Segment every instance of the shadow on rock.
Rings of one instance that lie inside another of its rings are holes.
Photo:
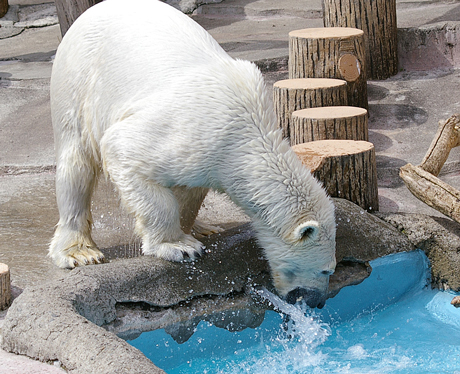
[[[386,88],[372,83],[368,83],[367,87],[368,89],[368,100],[370,101],[374,101],[381,100],[387,97],[388,96],[390,91]]]
[[[393,140],[389,137],[380,133],[375,131],[369,130],[369,142],[373,143],[375,148],[376,153],[377,152],[381,152],[386,150],[390,148],[393,144]]]

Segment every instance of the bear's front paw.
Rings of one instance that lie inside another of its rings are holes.
[[[195,260],[201,257],[204,251],[204,245],[190,235],[183,234],[178,241],[174,242],[157,244],[147,247],[145,241],[143,244],[143,255],[152,255],[170,261],[180,262],[190,260]]]
[[[76,267],[81,266],[92,264],[99,264],[105,262],[105,258],[103,253],[99,251],[96,247],[91,247],[83,245],[76,245],[61,251],[54,253],[50,254],[53,260],[59,267],[72,269]]]

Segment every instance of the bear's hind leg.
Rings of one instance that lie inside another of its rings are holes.
[[[146,154],[136,152],[146,148],[139,144],[139,139],[144,140],[145,136],[132,133],[131,126],[125,123],[119,123],[114,125],[106,131],[101,142],[102,155],[105,169],[118,189],[123,203],[129,212],[135,216],[136,220],[135,230],[142,240],[142,251],[144,255],[151,255],[171,261],[181,261],[189,259],[195,259],[201,256],[203,252],[203,244],[181,229],[180,220],[179,204],[172,190],[159,184],[151,178],[154,159],[150,162],[145,162]]]
[[[92,191],[95,185],[97,174],[97,169],[90,156],[83,154],[78,145],[61,145],[57,157],[56,184],[56,195],[60,218],[49,249],[49,255],[57,266],[64,268],[73,268],[77,266],[104,262],[104,255],[98,249],[91,237],[91,230],[92,220],[90,208]]]
[[[179,204],[181,228],[187,234],[193,233],[194,238],[199,238],[207,236],[223,231],[220,227],[211,225],[198,220],[196,218],[209,189],[199,187],[191,188],[180,186],[171,188]]]

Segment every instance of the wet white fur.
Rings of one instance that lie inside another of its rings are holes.
[[[277,128],[272,103],[259,70],[252,63],[231,59],[208,33],[187,16],[165,4],[154,0],[132,0],[127,7],[125,0],[108,0],[91,8],[78,19],[63,38],[54,62],[51,84],[51,102],[57,161],[56,187],[60,218],[50,249],[50,255],[58,266],[67,267],[102,261],[102,257],[91,237],[90,199],[98,171],[102,168],[118,188],[123,204],[137,217],[136,230],[143,240],[143,253],[178,261],[186,254],[192,259],[202,252],[201,243],[188,234],[208,188],[224,191],[251,217],[259,240],[270,263],[276,287],[282,295],[297,286],[326,290],[329,272],[335,268],[335,229],[333,205],[320,185],[302,165]],[[307,224],[315,228],[316,236],[302,239],[300,233]]]

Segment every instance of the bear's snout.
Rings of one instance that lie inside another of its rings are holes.
[[[320,309],[324,307],[325,303],[325,297],[324,293],[320,292],[319,290],[313,289],[307,289],[298,287],[289,292],[285,297],[285,301],[290,304],[295,304],[299,301],[304,300],[310,308],[318,308]]]

